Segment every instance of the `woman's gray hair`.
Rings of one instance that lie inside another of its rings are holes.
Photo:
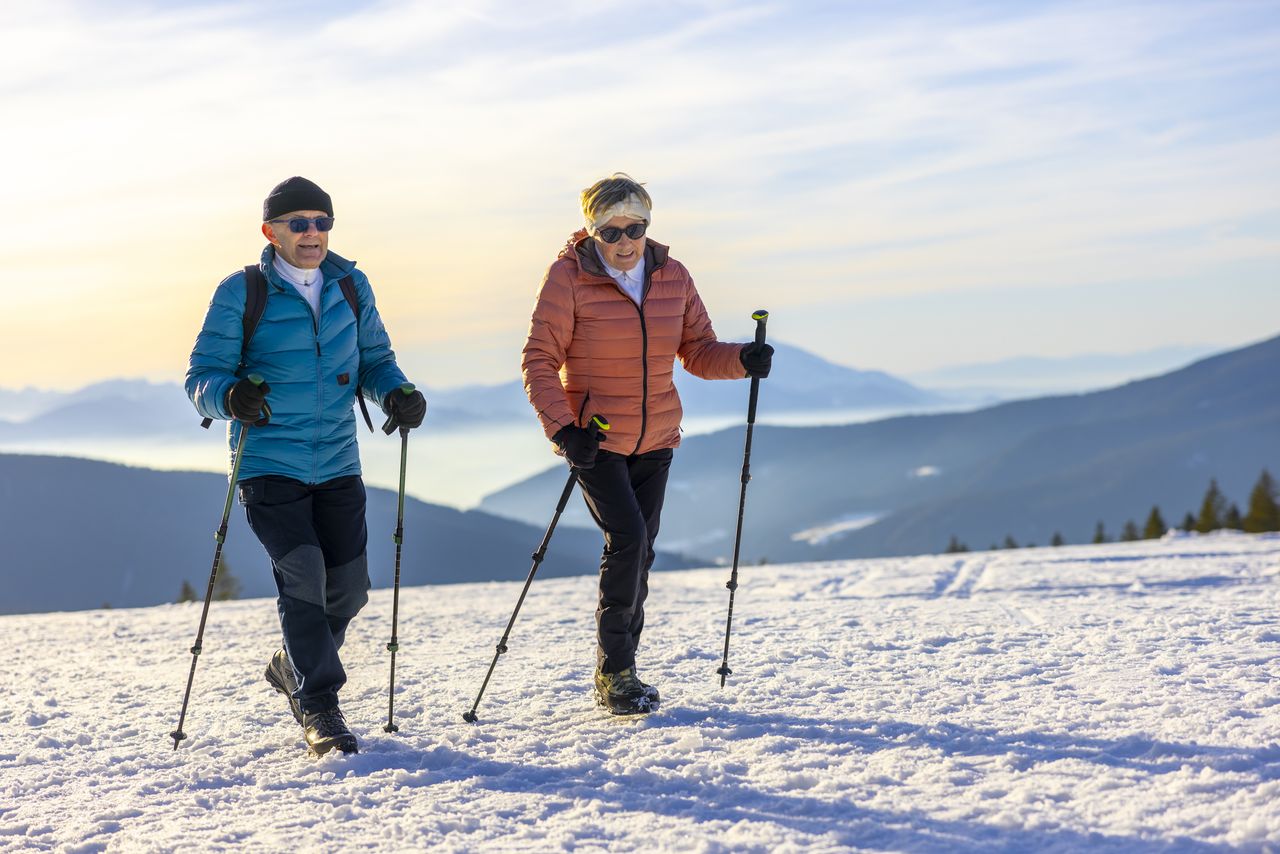
[[[617,172],[583,190],[581,194],[581,205],[588,231],[594,233],[600,223],[606,222],[614,216],[621,215],[642,219],[648,224],[651,220],[652,199],[642,185],[625,173]]]

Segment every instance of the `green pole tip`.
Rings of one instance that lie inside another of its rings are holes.
[[[609,431],[611,427],[610,423],[602,416],[598,415],[594,415],[591,420],[598,428],[605,431]]]
[[[766,321],[769,316],[769,311],[761,309],[753,312],[751,316],[754,321]]]
[[[412,394],[416,389],[414,384],[410,382],[406,382],[399,387],[402,392],[406,395]]]
[[[264,382],[264,378],[259,374],[253,373],[248,376],[248,379],[255,385],[260,385]]]

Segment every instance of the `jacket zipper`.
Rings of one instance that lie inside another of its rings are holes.
[[[641,426],[635,447],[631,453],[633,455],[638,452],[647,429],[648,370],[647,357],[647,327],[642,308],[638,303],[636,305],[642,337],[642,393]]]
[[[322,277],[318,283],[321,289],[320,294],[319,306],[316,312],[312,312],[308,302],[307,309],[312,316],[316,355],[316,409],[314,422],[315,426],[312,445],[313,466],[312,483],[317,482],[319,473],[318,468],[319,457],[318,453],[322,423],[324,383],[323,384],[322,356],[319,333],[320,318],[319,314],[323,311],[324,295],[324,281]]]
[[[636,308],[642,339],[642,386],[641,409],[641,424],[636,444],[629,455],[634,455],[640,448],[647,429],[647,403],[648,399],[647,326],[642,306],[649,290],[651,280],[652,270],[646,270],[644,286],[641,295],[641,302],[637,303],[610,277],[609,281],[624,298]]]

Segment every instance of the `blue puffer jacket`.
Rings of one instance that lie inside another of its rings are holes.
[[[230,421],[226,395],[238,379],[253,373],[263,376],[270,388],[267,398],[272,413],[269,425],[250,430],[239,474],[240,479],[269,474],[282,475],[310,484],[361,473],[353,408],[356,385],[377,405],[407,380],[397,365],[366,277],[349,261],[329,252],[322,263],[321,306],[318,319],[303,296],[273,269],[274,246],[263,251],[260,266],[268,281],[266,307],[241,364],[246,283],[243,269],[222,281],[216,289],[193,349],[185,382],[187,392],[201,416]],[[341,290],[339,279],[351,274],[357,292],[360,309],[359,325]],[[229,445],[234,450],[240,432],[234,420],[228,427]]]

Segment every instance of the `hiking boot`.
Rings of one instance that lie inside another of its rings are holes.
[[[652,710],[652,705],[646,694],[645,687],[636,676],[634,666],[617,673],[604,673],[597,670],[595,674],[594,687],[597,703],[615,715],[626,715],[643,714]]]
[[[635,674],[637,680],[644,691],[645,696],[649,701],[651,707],[657,707],[660,702],[660,695],[658,689],[654,686],[644,682],[638,677],[638,672],[634,666],[632,669]]]
[[[344,753],[351,754],[358,753],[358,744],[356,738],[349,730],[340,709],[335,707],[322,712],[304,713],[302,723],[306,740],[312,754],[318,756],[323,755],[335,747]]]
[[[285,695],[288,700],[291,711],[299,725],[303,725],[303,714],[298,700],[294,698],[293,694],[297,687],[296,678],[293,668],[284,649],[280,649],[273,656],[266,669],[265,676],[266,681],[277,691]]]

